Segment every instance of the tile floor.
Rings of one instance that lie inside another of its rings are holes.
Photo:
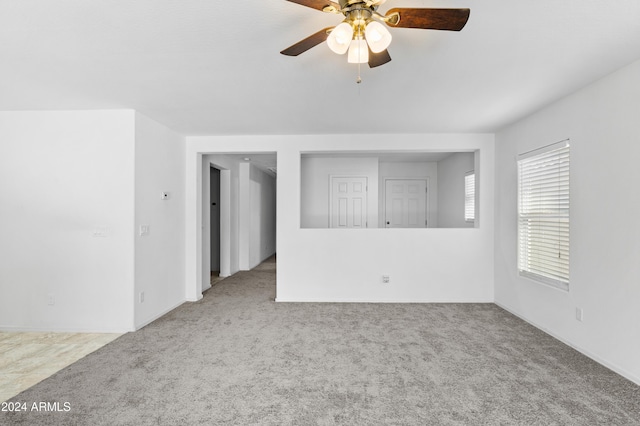
[[[76,333],[21,332],[0,332],[0,401],[5,401],[9,399],[90,353],[116,339],[120,334]]]

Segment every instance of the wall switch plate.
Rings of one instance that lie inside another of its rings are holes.
[[[390,277],[387,275],[383,275],[382,278],[382,283],[386,284],[390,283]]]
[[[170,193],[166,191],[162,191],[161,194],[161,200],[168,200],[170,197]]]
[[[140,303],[144,303],[145,295],[144,291],[143,291],[139,293],[139,301]]]
[[[150,231],[150,225],[140,225],[139,230],[139,235],[141,236],[145,236],[149,235]]]
[[[583,309],[581,308],[576,308],[575,314],[576,316],[576,320],[582,322],[583,320]]]
[[[96,227],[95,227],[92,233],[92,236],[95,237],[106,237],[108,233],[108,227],[104,226],[98,226]]]

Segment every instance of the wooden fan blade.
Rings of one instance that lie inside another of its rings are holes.
[[[340,6],[336,3],[329,0],[287,0],[287,1],[312,8],[318,10],[322,11],[328,6],[333,6],[335,10],[340,10]]]
[[[394,27],[443,30],[459,31],[464,27],[468,20],[470,12],[470,9],[442,9],[420,8],[393,8],[387,12],[385,17],[388,25]]]
[[[369,59],[368,63],[370,68],[378,67],[387,63],[391,61],[391,57],[386,49],[378,53],[373,53],[369,48]]]
[[[284,55],[291,56],[297,56],[323,42],[327,39],[329,30],[333,29],[335,27],[327,27],[304,39],[282,51],[280,53]]]

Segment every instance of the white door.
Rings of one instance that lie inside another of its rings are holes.
[[[385,226],[388,228],[423,228],[427,227],[426,213],[426,205],[427,185],[426,180],[418,179],[387,179],[385,182]]]
[[[330,227],[335,228],[367,228],[367,177],[337,177],[333,176],[331,179],[331,202]]]

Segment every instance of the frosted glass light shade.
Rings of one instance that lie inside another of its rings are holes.
[[[386,49],[390,45],[392,38],[390,33],[380,22],[372,21],[366,26],[365,31],[365,36],[369,46],[372,52],[378,53]]]
[[[330,49],[334,52],[338,54],[342,54],[346,53],[349,48],[353,35],[353,29],[349,23],[343,22],[334,28],[329,35],[327,39],[327,43]]]
[[[348,58],[348,63],[367,63],[369,60],[369,51],[366,40],[361,39],[357,39],[352,41],[349,47]]]

